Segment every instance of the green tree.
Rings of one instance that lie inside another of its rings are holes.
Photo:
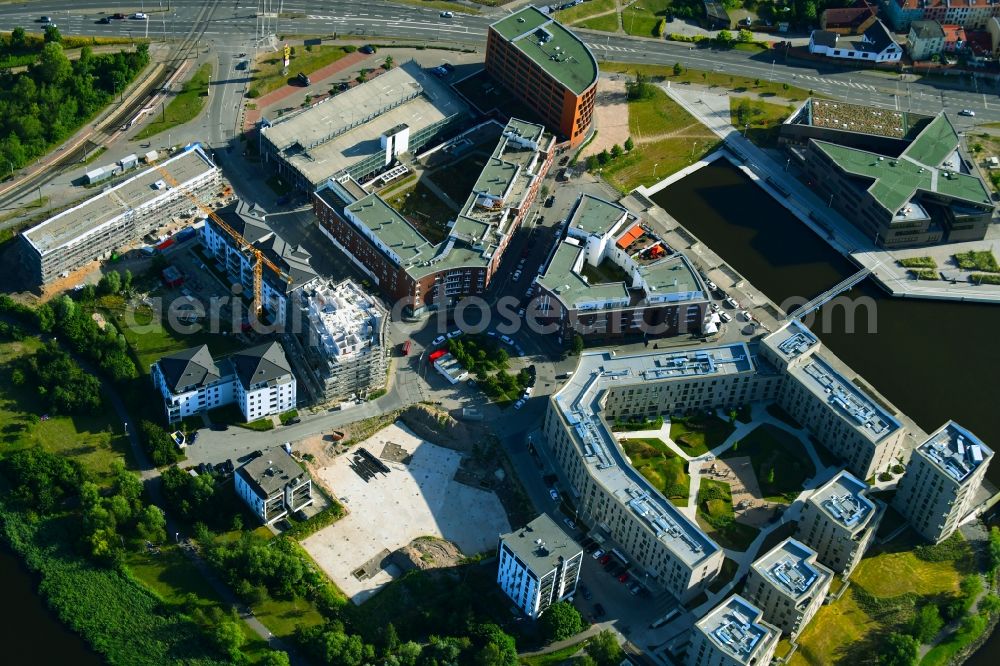
[[[551,605],[542,615],[539,623],[542,634],[547,642],[560,641],[575,635],[582,630],[582,618],[576,608],[570,602],[562,601]]]
[[[156,544],[166,542],[166,524],[165,517],[161,509],[154,505],[147,505],[140,513],[136,525],[136,532],[139,537],[144,540]]]
[[[131,293],[133,288],[133,276],[130,270],[126,269],[122,275],[121,288],[122,293],[127,295]]]
[[[735,409],[731,409],[728,415],[730,425],[735,424],[738,416],[738,411]]]
[[[724,46],[731,46],[734,40],[732,35],[729,30],[722,29],[724,30],[720,30],[716,37],[716,41],[719,45]]]
[[[239,620],[235,616],[225,618],[216,624],[212,631],[212,639],[215,644],[222,652],[235,659],[245,641],[245,637]]]
[[[420,658],[423,649],[421,645],[413,641],[409,641],[399,645],[395,652],[396,657],[400,666],[415,666]]]
[[[882,653],[878,661],[881,666],[912,666],[917,660],[919,645],[916,639],[907,634],[892,632],[886,638]]]
[[[383,68],[386,70],[390,70],[394,64],[394,60],[392,56],[388,55],[385,59],[383,63]]]
[[[989,571],[996,572],[1000,567],[1000,528],[993,526],[990,530],[988,541],[989,563]]]
[[[260,662],[261,666],[290,666],[290,660],[288,654],[283,651],[269,651],[264,656]]]
[[[775,471],[773,466],[769,468],[766,478],[766,482],[769,484],[774,484],[775,478]]]
[[[602,167],[607,165],[611,160],[611,156],[609,152],[605,149],[597,154],[598,162]]]
[[[516,645],[513,637],[507,634],[496,624],[485,623],[473,627],[471,632],[473,641],[480,646],[475,659],[476,663],[485,666],[516,666],[518,662]]]
[[[943,625],[943,621],[941,617],[937,606],[931,602],[922,606],[910,622],[909,633],[920,643],[929,645],[941,629]]]
[[[624,147],[625,151],[630,152],[634,149],[635,143],[630,135],[624,142]]]
[[[102,276],[98,284],[98,289],[101,293],[111,295],[118,294],[121,290],[122,283],[120,274],[116,271],[112,270]]]
[[[600,167],[600,163],[598,159],[597,155],[591,154],[586,159],[586,167],[588,171],[594,172]]]
[[[399,636],[393,623],[389,622],[385,627],[382,633],[382,646],[384,653],[389,654],[395,652],[399,645]]]
[[[61,34],[57,27],[54,25],[49,25],[45,27],[44,34],[44,43],[60,43],[62,39]]]
[[[986,595],[980,600],[978,608],[980,612],[993,616],[1000,613],[1000,596],[992,593]]]
[[[663,37],[666,30],[666,18],[660,18],[657,23],[654,29],[654,35],[657,37]]]
[[[603,630],[591,639],[587,644],[585,648],[586,653],[596,662],[598,666],[618,666],[622,660],[623,656],[623,652],[614,634],[608,630]]]
[[[571,353],[574,355],[578,355],[583,352],[584,346],[584,342],[582,337],[578,334],[574,334],[571,344]]]
[[[624,152],[622,148],[618,144],[614,144],[611,149],[611,158],[615,159],[619,158]]]
[[[25,28],[17,26],[13,30],[10,37],[10,48],[14,53],[25,50],[27,44]]]
[[[72,74],[72,67],[60,44],[50,42],[45,45],[40,53],[38,61],[33,68],[33,72],[41,83],[59,85],[68,79]]]
[[[811,21],[815,21],[817,17],[818,13],[817,7],[816,3],[812,0],[806,0],[803,6],[803,17]]]
[[[678,62],[676,62],[673,66],[673,72],[674,76],[679,76],[683,73],[683,69],[682,65]]]
[[[740,29],[737,34],[736,41],[740,43],[749,43],[753,41],[753,35],[751,31],[747,29]]]

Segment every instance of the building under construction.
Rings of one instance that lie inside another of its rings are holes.
[[[349,279],[337,284],[326,284],[308,288],[302,295],[299,311],[301,320],[292,339],[303,366],[298,374],[314,401],[325,402],[362,394],[384,387],[386,383],[388,363],[386,343],[386,324],[389,314],[380,303]]]
[[[192,208],[189,195],[199,199],[210,199],[210,194],[222,184],[220,170],[196,143],[156,167],[151,167],[79,204],[52,217],[22,234],[23,254],[28,276],[36,284],[47,283],[94,260],[109,257],[114,252],[130,245],[169,221],[171,217]],[[168,184],[161,169],[171,176],[177,185]]]

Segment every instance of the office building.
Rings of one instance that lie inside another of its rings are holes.
[[[186,417],[235,402],[248,422],[290,410],[297,405],[296,381],[280,343],[270,342],[237,352],[215,361],[206,344],[160,358],[151,368],[151,380],[163,399],[167,423],[174,423]]]
[[[331,178],[338,179],[349,176],[362,183],[395,166],[401,154],[417,154],[423,149],[459,131],[469,118],[469,108],[446,86],[410,60],[364,83],[302,110],[293,112],[277,119],[262,121],[259,134],[261,158],[291,185],[310,194]]]
[[[695,623],[687,655],[686,666],[767,666],[771,661],[781,633],[780,629],[762,619],[762,612],[748,601],[737,595],[732,595]]]
[[[530,618],[537,619],[548,607],[573,595],[576,589],[583,557],[583,550],[567,533],[546,514],[541,514],[523,528],[501,536],[499,543],[497,583],[508,597]]]
[[[344,252],[379,288],[387,300],[403,305],[404,313],[415,314],[450,307],[464,296],[482,295],[490,285],[510,240],[521,224],[537,194],[539,184],[551,165],[555,141],[542,126],[511,119],[503,129],[500,139],[463,205],[453,220],[434,220],[448,230],[443,242],[432,244],[403,216],[376,194],[368,194],[353,179],[331,180],[314,195],[314,206],[320,229],[333,244]]]
[[[585,338],[605,339],[632,335],[663,336],[701,332],[708,303],[708,292],[697,273],[684,255],[676,252],[624,207],[584,193],[578,199],[569,218],[565,239],[555,248],[538,280],[539,292],[531,310],[540,322],[557,324],[561,338],[567,340],[578,334]],[[609,272],[615,272],[622,281],[612,282],[604,277]]]
[[[811,34],[808,47],[809,53],[828,57],[833,59],[850,60],[871,63],[891,63],[901,61],[903,50],[889,30],[880,20],[876,19],[864,32],[857,36],[845,38],[836,32],[824,30],[814,30]]]
[[[544,437],[578,510],[578,521],[593,526],[590,533],[594,538],[621,553],[637,583],[661,587],[684,602],[703,591],[720,570],[724,557],[722,549],[631,466],[608,427],[615,421],[640,421],[660,415],[774,398],[781,376],[763,369],[759,372],[747,346],[740,343],[726,346],[627,356],[605,353],[583,353],[576,370],[563,387],[551,396],[543,427]]]
[[[816,551],[819,562],[844,577],[848,577],[866,552],[877,530],[885,508],[884,504],[868,497],[868,486],[848,472],[844,471],[839,473],[810,496],[804,504],[796,531],[796,539]]]
[[[313,284],[302,292],[302,301],[298,303],[300,322],[291,339],[304,366],[298,377],[315,400],[324,402],[362,395],[386,386],[388,367],[388,350],[386,336],[388,313],[378,300],[367,294],[350,279],[336,284]]]
[[[994,452],[972,433],[950,420],[914,450],[904,475],[900,481],[893,502],[893,507],[904,516],[915,530],[927,539],[936,543],[949,537],[972,508],[976,492],[980,487]]]
[[[892,466],[901,454],[905,428],[890,410],[889,403],[867,386],[862,386],[850,368],[821,353],[818,338],[795,318],[763,339],[760,350],[762,357],[786,374],[787,378],[782,384],[775,402],[807,429],[826,448],[845,461],[847,469],[861,478],[870,478]]]
[[[193,144],[159,165],[145,170],[44,221],[21,234],[25,267],[30,279],[36,284],[48,283],[95,260],[110,257],[113,252],[125,249],[169,222],[173,216],[196,209],[193,200],[207,202],[221,186],[221,173],[198,144]],[[164,171],[176,182],[176,186],[164,179]]]
[[[536,7],[527,6],[491,24],[488,31],[485,61],[486,71],[512,94],[530,107],[562,141],[567,141],[574,147],[583,142],[589,134],[592,123],[598,76],[597,61],[589,49],[576,35]]]
[[[284,273],[290,280],[280,277],[266,264],[262,267],[261,302],[266,316],[282,329],[286,326],[288,309],[293,293],[316,280],[317,275],[310,265],[311,254],[302,247],[290,245],[265,224],[266,212],[259,206],[238,200],[215,212],[222,221]],[[200,240],[207,255],[217,260],[218,268],[227,275],[232,284],[239,284],[248,296],[253,294],[255,254],[237,241],[212,218],[207,218],[200,231]]]
[[[234,483],[237,494],[266,525],[270,524],[307,507],[313,503],[310,477],[284,447],[273,447],[260,456],[237,468],[234,474]]]
[[[800,160],[808,186],[881,247],[890,248],[980,240],[984,238],[992,217],[994,207],[989,192],[961,148],[957,132],[944,112],[930,119],[903,112],[853,105],[809,100],[782,125],[781,136],[793,159]]]
[[[790,538],[783,541],[753,563],[746,582],[744,596],[761,610],[765,619],[793,639],[805,628],[824,602],[833,578],[833,572],[818,562],[816,552],[796,540]]]

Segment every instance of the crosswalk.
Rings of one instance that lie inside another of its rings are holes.
[[[875,91],[878,89],[874,86],[869,84],[859,83],[852,81],[846,81],[806,75],[799,75],[798,78],[805,80],[813,81],[826,84],[830,84],[853,88],[870,91]]]
[[[586,45],[593,50],[600,50],[620,52],[635,53],[640,52],[636,49],[627,47],[614,46],[605,44],[587,43]]]

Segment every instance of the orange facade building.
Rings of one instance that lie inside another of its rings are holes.
[[[535,7],[529,6],[492,24],[489,29],[485,63],[487,72],[513,94],[532,109],[563,140],[568,140],[572,146],[578,145],[588,136],[593,118],[598,74],[597,62],[590,50],[576,35]]]

